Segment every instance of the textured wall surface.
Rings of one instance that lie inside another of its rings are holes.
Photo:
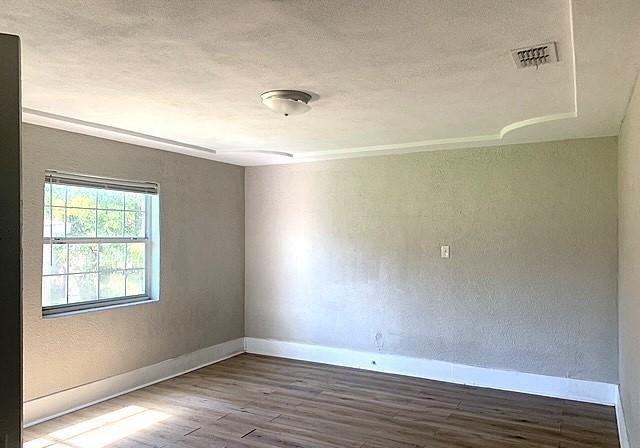
[[[617,245],[616,138],[602,138],[482,149],[433,152],[401,156],[345,160],[297,165],[247,168],[245,176],[246,204],[246,336],[414,356],[478,366],[617,383],[617,321],[616,298]],[[440,259],[440,244],[451,244],[451,259]]]
[[[243,336],[244,256],[244,169],[239,167],[25,124],[23,131],[24,265],[24,368],[25,396],[27,400],[145,366],[222,342]],[[160,184],[161,273],[160,302],[65,317],[43,319],[41,315],[41,289],[44,169],[53,169],[118,178],[154,181]]]
[[[619,144],[619,281],[618,288],[619,330],[620,388],[624,413],[630,440],[630,447],[640,446],[640,81],[638,81],[623,124]]]

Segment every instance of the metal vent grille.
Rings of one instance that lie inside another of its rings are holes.
[[[556,42],[549,42],[547,43],[541,44],[529,47],[512,50],[512,55],[517,67],[520,68],[526,68],[533,67],[537,68],[541,65],[558,62],[558,59],[556,46]]]

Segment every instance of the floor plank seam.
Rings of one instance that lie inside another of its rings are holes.
[[[190,431],[183,435],[185,437],[201,429],[201,427],[195,429]]]
[[[248,432],[239,438],[244,438],[257,430],[257,428],[254,428]]]

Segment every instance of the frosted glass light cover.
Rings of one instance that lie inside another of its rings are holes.
[[[298,115],[307,112],[312,108],[309,105],[302,101],[292,99],[272,97],[270,98],[263,99],[263,103],[271,110],[276,113],[287,116],[290,115]]]

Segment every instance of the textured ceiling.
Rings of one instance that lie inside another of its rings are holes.
[[[281,163],[325,158],[617,134],[638,65],[638,0],[614,0],[606,4],[597,0],[510,0],[320,1],[316,0],[190,1],[138,1],[4,0],[0,17],[0,31],[20,34],[23,47],[23,101],[26,121],[242,164]],[[278,88],[307,90],[315,96],[310,113],[286,118],[273,114],[260,103],[259,93]],[[551,40],[558,42],[560,63],[529,70],[516,70],[508,50]]]

